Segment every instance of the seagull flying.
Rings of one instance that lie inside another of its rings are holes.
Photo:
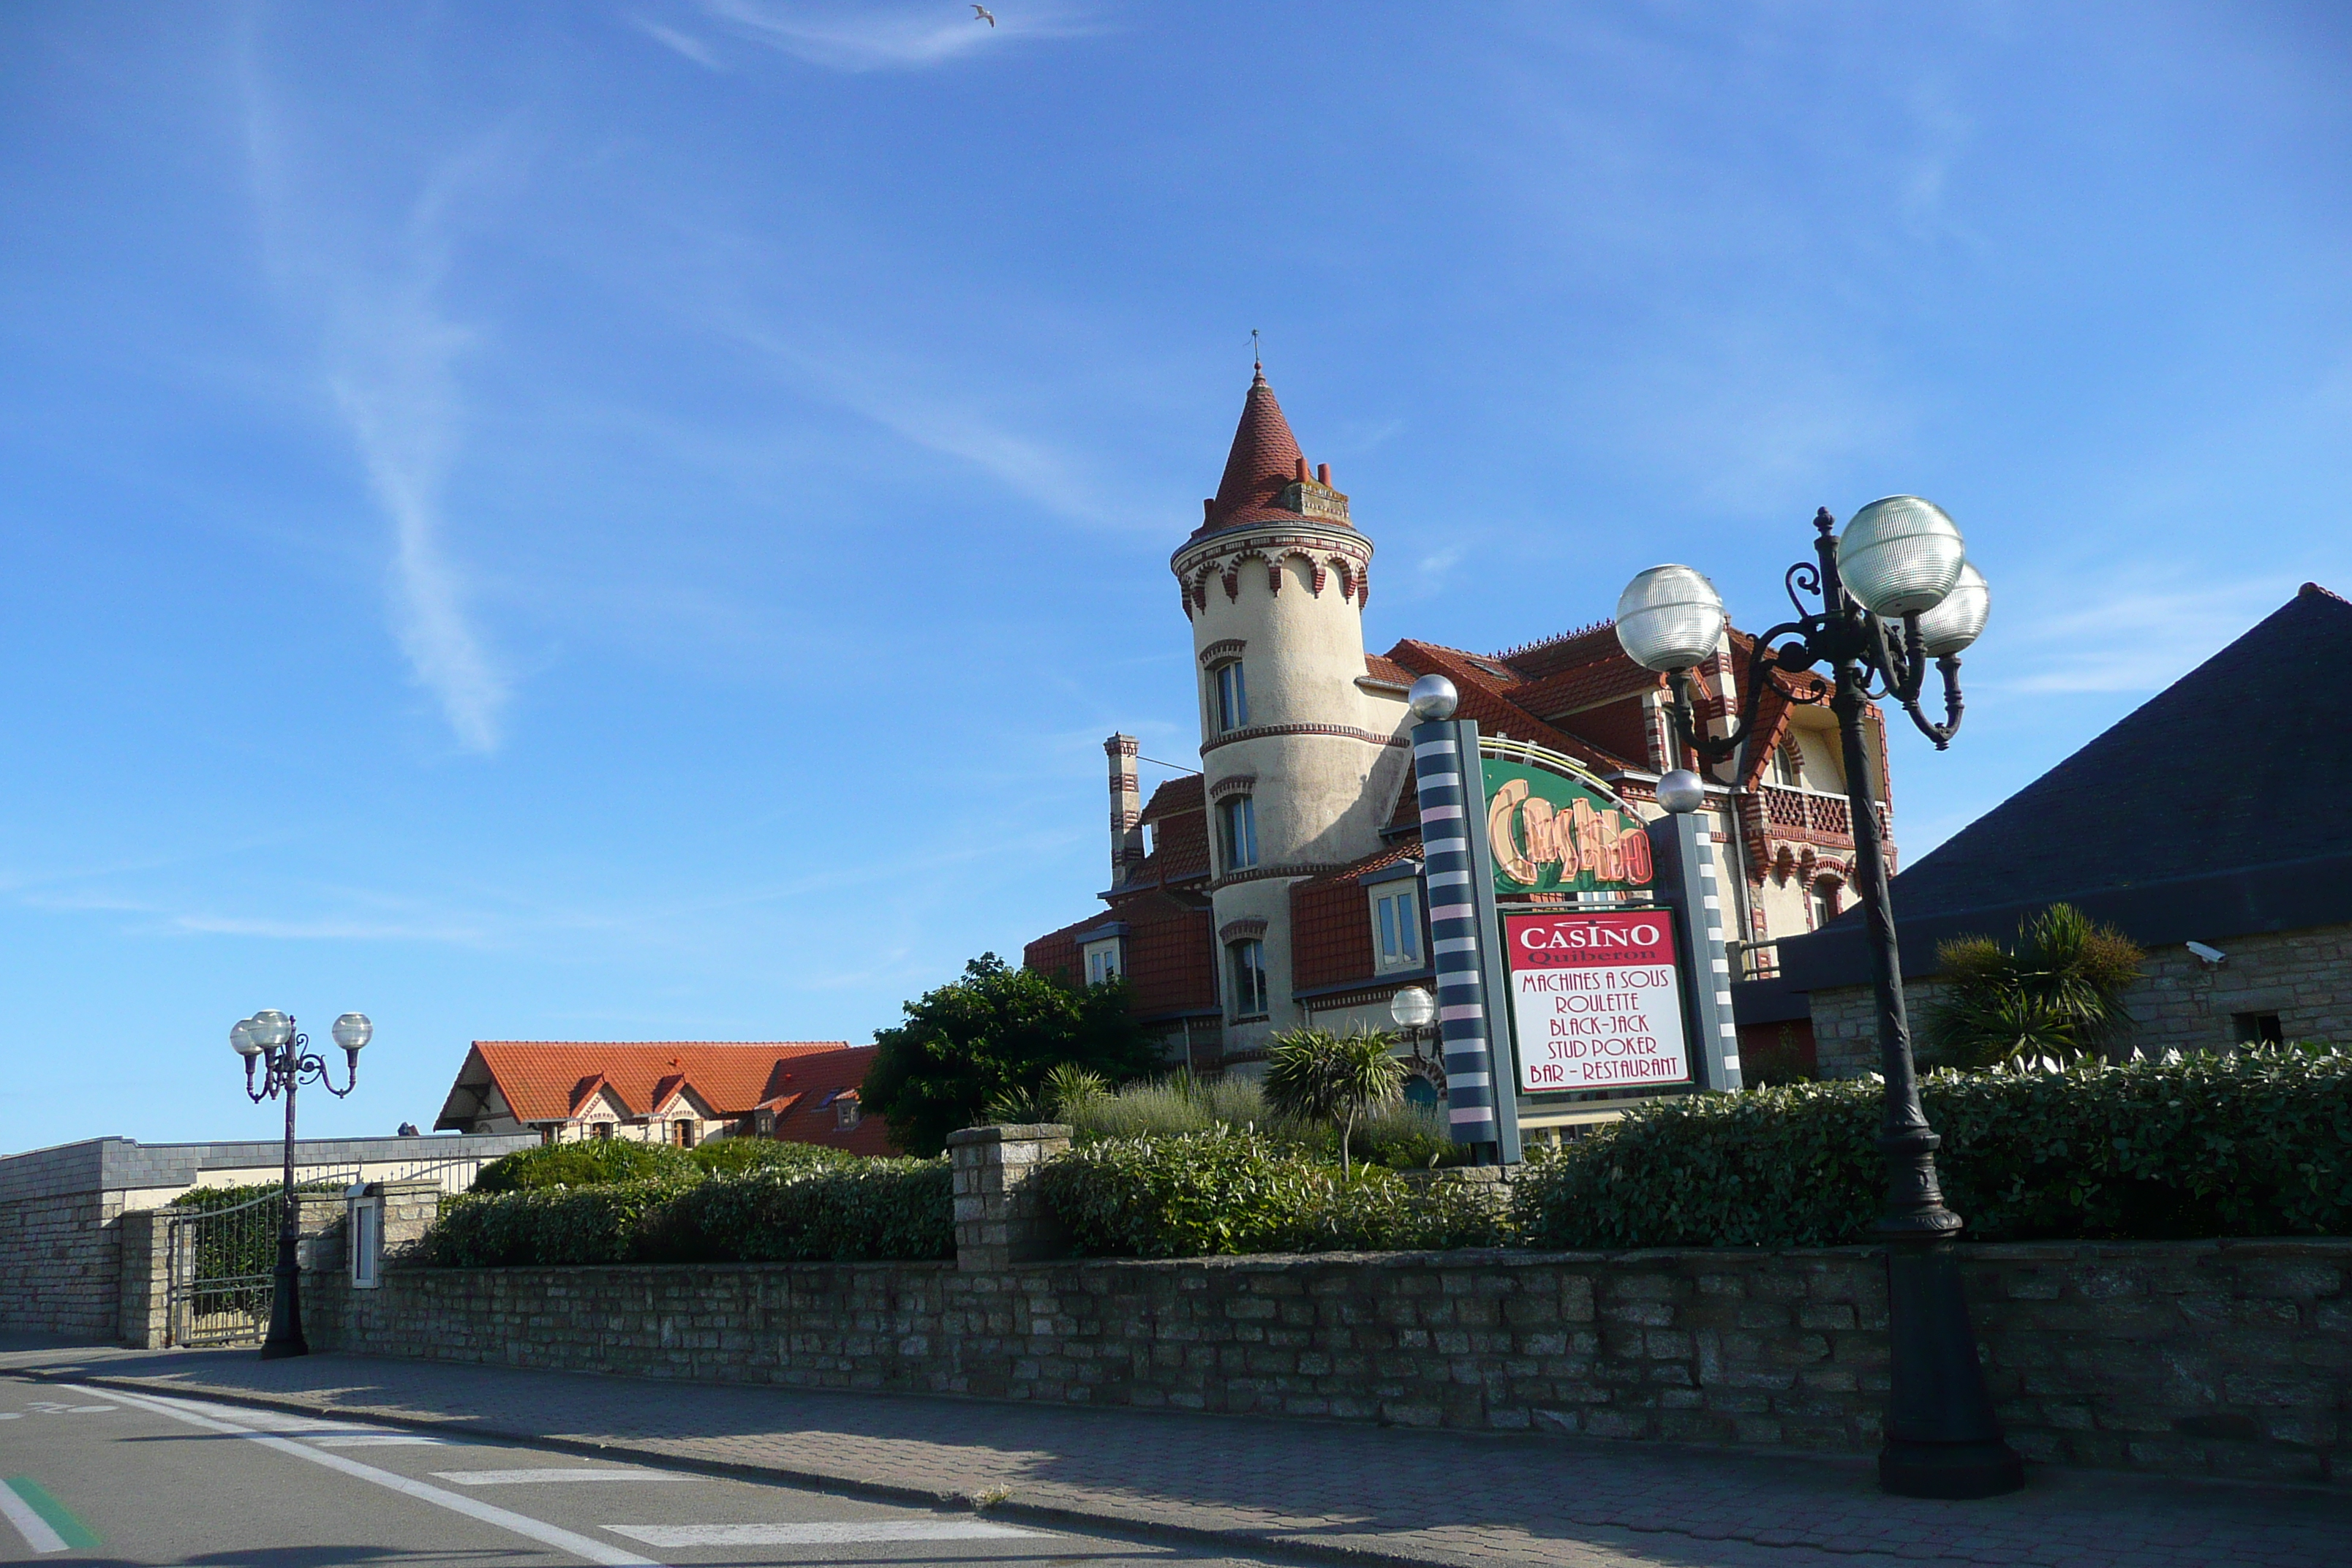
[[[997,25],[995,16],[981,4],[973,3],[971,7],[975,13],[975,19],[983,20],[992,28]]]

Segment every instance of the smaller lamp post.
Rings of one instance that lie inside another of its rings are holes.
[[[1425,1032],[1437,1016],[1436,1002],[1428,991],[1419,986],[1406,986],[1392,996],[1390,1010],[1393,1020],[1403,1033],[1412,1053],[1412,1059],[1417,1066],[1423,1063],[1421,1044]]]
[[[340,1099],[354,1089],[358,1055],[373,1036],[373,1024],[364,1015],[351,1012],[338,1017],[331,1028],[332,1038],[347,1054],[347,1082],[341,1089],[332,1086],[324,1058],[308,1053],[309,1037],[297,1030],[295,1018],[277,1009],[265,1009],[232,1026],[230,1046],[244,1060],[248,1097],[257,1103],[282,1096],[285,1102],[282,1211],[269,1326],[260,1354],[262,1360],[307,1354],[309,1349],[301,1330],[298,1256],[299,1219],[295,1184],[296,1092],[302,1081],[317,1082]],[[263,1070],[260,1083],[256,1085],[257,1065]]]

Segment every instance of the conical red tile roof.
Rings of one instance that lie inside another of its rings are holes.
[[[1304,455],[1261,369],[1254,377],[1218,489],[1196,534],[1263,521],[1297,520],[1300,515],[1276,505],[1282,490],[1296,479]]]

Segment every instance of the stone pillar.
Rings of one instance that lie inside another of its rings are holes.
[[[160,1349],[171,1343],[168,1320],[170,1224],[164,1215],[151,1209],[125,1212],[121,1220],[121,1281],[118,1322],[121,1343],[131,1348]]]
[[[1063,1255],[1067,1248],[1065,1229],[1044,1207],[1036,1174],[1043,1163],[1070,1147],[1071,1128],[1061,1124],[1013,1124],[969,1128],[950,1134],[947,1142],[952,1164],[955,1233],[959,1268],[964,1271],[1002,1272],[1021,1262]]]
[[[383,1258],[387,1266],[412,1257],[436,1219],[444,1190],[438,1180],[427,1179],[371,1183],[365,1191],[370,1197],[382,1199]]]

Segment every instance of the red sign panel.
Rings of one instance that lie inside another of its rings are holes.
[[[1534,1093],[1689,1082],[1692,1075],[1685,1041],[1672,917],[1667,911],[1597,911],[1504,917],[1520,1091]]]

